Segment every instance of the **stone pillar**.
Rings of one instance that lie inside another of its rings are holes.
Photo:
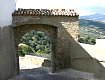
[[[16,57],[15,52],[14,41],[13,36],[12,29],[9,25],[9,27],[0,27],[0,80],[7,80],[12,77],[16,75],[17,74],[16,69],[17,64],[16,63]]]
[[[56,70],[61,69],[70,68],[71,66],[71,48],[73,45],[72,44],[72,40],[74,40],[76,42],[78,39],[78,17],[73,18],[75,17],[71,18],[72,19],[66,18],[68,19],[63,18],[63,20],[67,20],[69,21],[65,21],[63,22],[62,20],[62,26],[58,27],[58,32],[57,30],[58,34],[58,39],[56,53],[57,53],[56,56],[57,61],[56,59],[57,67],[58,69]]]

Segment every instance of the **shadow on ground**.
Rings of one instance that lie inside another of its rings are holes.
[[[76,79],[78,78],[69,77],[61,75],[51,73],[51,68],[46,67],[46,68],[41,67],[39,68],[29,69],[25,69],[21,70],[20,75],[17,76],[9,80],[85,80],[81,78]]]
[[[26,69],[21,70],[20,75],[17,76],[9,80],[90,80],[90,77],[92,80],[96,80],[98,79],[94,79],[92,74],[91,73],[87,73],[78,71],[71,69],[66,70],[57,72],[55,73],[51,73],[51,68],[49,67],[38,67],[40,68]]]

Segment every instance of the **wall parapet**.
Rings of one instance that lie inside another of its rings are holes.
[[[15,10],[15,12],[11,15],[16,16],[37,16],[35,15],[39,16],[37,15],[42,16],[79,16],[78,12],[77,14],[73,9],[65,10],[67,9],[17,9],[19,10]]]

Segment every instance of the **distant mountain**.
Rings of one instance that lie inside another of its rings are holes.
[[[96,14],[84,16],[81,16],[78,18],[83,19],[91,20],[100,21],[105,21],[105,15],[100,13],[96,13]]]
[[[83,19],[79,19],[79,30],[80,36],[84,36],[88,35],[93,37],[96,38],[105,38],[105,22],[96,21]]]
[[[105,22],[97,21],[84,19],[79,19],[79,26],[84,27],[93,27],[98,28],[104,31],[105,31]]]

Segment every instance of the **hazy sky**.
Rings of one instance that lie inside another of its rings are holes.
[[[78,15],[87,15],[97,13],[101,13],[105,14],[105,0],[16,0],[16,9],[19,8],[45,8],[50,9],[54,8],[58,8],[62,9],[60,8],[71,9],[76,9],[74,10],[80,14]]]

